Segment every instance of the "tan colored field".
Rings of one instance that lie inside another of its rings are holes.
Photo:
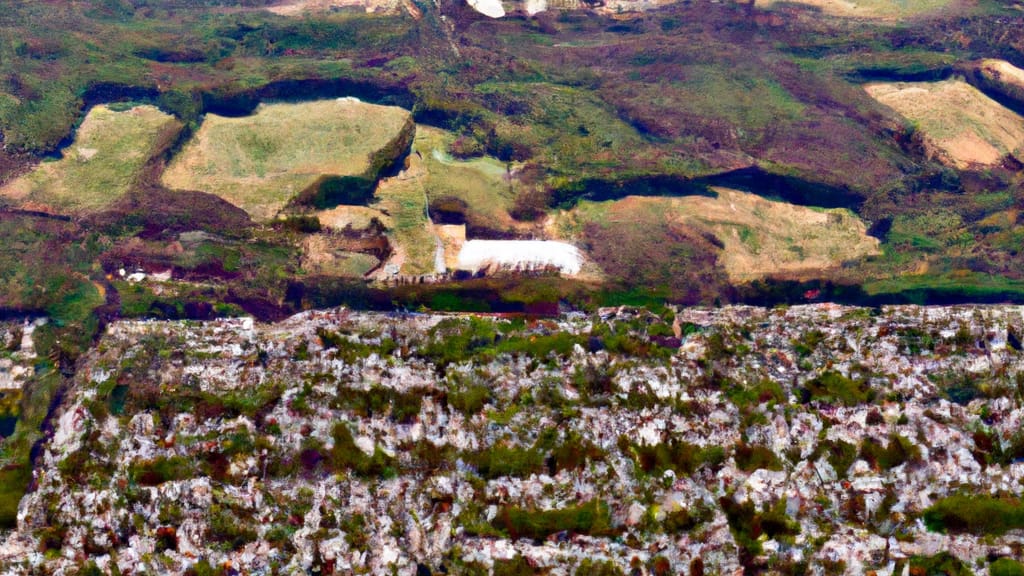
[[[765,8],[792,3],[799,4],[818,9],[828,15],[841,17],[885,21],[896,21],[929,14],[937,11],[955,6],[957,0],[798,0],[755,0],[756,6]]]
[[[601,222],[614,218],[643,219],[646,213],[653,218],[668,214],[672,220],[712,232],[725,246],[720,258],[731,280],[742,282],[770,276],[796,277],[839,266],[844,262],[879,253],[878,240],[867,235],[864,223],[846,209],[819,210],[766,199],[751,193],[715,187],[718,198],[691,196],[674,198],[633,196],[610,202],[584,202],[571,211],[562,213],[551,228],[553,235],[569,239],[576,238],[587,221]]]
[[[923,134],[926,142],[941,162],[963,169],[973,166],[988,166],[996,164],[1007,154],[1019,154],[1024,143],[1024,118],[1002,106],[969,84],[958,80],[948,80],[934,83],[877,83],[864,86],[868,94],[917,125]]]
[[[410,126],[410,114],[401,108],[368,104],[349,98],[301,103],[261,104],[253,115],[239,118],[230,118],[209,114],[195,136],[175,159],[163,175],[163,183],[170,188],[199,190],[215,194],[244,209],[257,219],[271,219],[295,196],[311,186],[323,176],[359,176],[371,170],[373,156],[386,149]]]
[[[311,273],[327,275],[361,278],[380,263],[373,255],[345,250],[337,245],[329,235],[321,234],[313,234],[304,238],[301,246],[303,254],[301,264],[304,270]]]
[[[374,217],[387,227],[390,222],[390,218],[379,210],[372,207],[341,205],[331,209],[317,212],[317,216],[322,226],[339,231],[348,228],[355,230],[361,230],[369,227]]]
[[[325,12],[338,9],[348,9],[353,8],[362,9],[369,13],[393,13],[402,9],[404,3],[400,0],[287,0],[265,8],[270,12],[283,16],[300,16],[304,14],[315,12]]]
[[[138,106],[122,111],[116,111],[107,106],[99,105],[92,108],[77,131],[73,144],[64,151],[64,156],[60,160],[42,163],[33,171],[9,183],[0,190],[0,194],[20,204],[61,213],[81,213],[101,210],[126,194],[139,177],[141,170],[148,161],[170,144],[181,129],[181,124],[173,117],[152,106]]]
[[[991,79],[1013,87],[1019,90],[1024,90],[1024,70],[1020,69],[1005,61],[994,59],[985,59],[979,63],[981,71]]]

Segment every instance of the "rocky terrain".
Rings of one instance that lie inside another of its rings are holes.
[[[17,528],[5,536],[0,555],[6,574],[162,573],[481,574],[721,574],[747,572],[798,573],[957,574],[1018,568],[1024,544],[1024,433],[1022,340],[1024,308],[1008,306],[854,308],[823,304],[772,309],[746,307],[663,309],[659,314],[625,307],[544,319],[355,312],[343,309],[303,313],[273,325],[240,318],[204,322],[120,321],[110,324],[96,346],[80,360],[34,466],[33,488],[19,504]]]

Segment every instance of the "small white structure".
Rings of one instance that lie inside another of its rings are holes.
[[[505,11],[500,0],[467,0],[467,2],[473,9],[482,14],[491,18],[500,18],[506,15]]]
[[[464,271],[477,272],[483,270],[497,271],[502,270],[526,271],[553,268],[566,275],[574,275],[580,272],[583,261],[582,255],[576,247],[565,242],[536,240],[470,240],[464,243],[459,253],[456,269]]]

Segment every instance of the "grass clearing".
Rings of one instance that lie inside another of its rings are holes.
[[[467,221],[487,228],[505,230],[516,225],[509,213],[515,197],[508,175],[513,166],[487,156],[462,160],[453,158],[447,151],[457,137],[450,132],[426,126],[418,126],[406,169],[397,176],[382,180],[376,194],[378,202],[371,207],[385,214],[383,220],[396,251],[391,263],[399,266],[400,273],[408,275],[430,274],[436,271],[436,255],[439,239],[442,243],[451,234],[442,234],[440,225],[432,225],[427,214],[427,204],[440,199],[457,199],[465,204]],[[455,258],[446,249],[446,262]],[[461,244],[449,242],[450,248]]]
[[[1024,118],[1001,105],[967,83],[957,80],[947,80],[933,83],[876,83],[865,86],[867,93],[881,103],[891,108],[915,125],[923,134],[926,142],[940,161],[960,169],[998,164],[1006,154],[1020,154],[1024,145]]]
[[[394,250],[394,254],[388,263],[398,266],[400,274],[411,275],[429,274],[435,272],[435,257],[437,241],[427,214],[425,184],[426,170],[421,154],[410,154],[408,168],[393,178],[382,179],[377,190],[377,202],[374,207],[388,214],[391,222],[385,222]]]
[[[181,124],[173,117],[152,106],[145,105],[115,110],[105,105],[97,105],[90,110],[76,134],[73,144],[65,149],[62,159],[40,164],[35,170],[0,189],[0,194],[22,204],[39,207],[48,207],[59,212],[81,213],[102,210],[127,193],[138,177],[143,166],[155,155],[171,143],[181,128]]]
[[[718,197],[692,196],[673,198],[651,197],[632,197],[612,202],[581,202],[577,208],[558,217],[553,234],[569,238],[577,237],[587,222],[604,222],[616,220],[654,221],[666,214],[674,221],[710,231],[725,245],[720,259],[731,281],[742,282],[768,276],[812,274],[841,265],[845,261],[859,259],[879,252],[877,239],[868,236],[863,221],[844,209],[819,210],[766,199],[751,193],[723,188],[713,188]]]
[[[376,178],[382,158],[412,125],[409,113],[402,108],[369,104],[350,98],[340,98],[313,102],[261,104],[253,115],[237,118],[208,114],[195,136],[174,160],[163,175],[163,181],[169,188],[200,190],[215,194],[244,209],[256,219],[271,219],[295,196],[315,185],[323,176]]]
[[[515,196],[509,175],[514,165],[502,162],[495,158],[486,156],[462,160],[453,158],[447,151],[457,137],[450,132],[426,126],[418,126],[414,149],[421,154],[426,172],[423,182],[430,202],[442,198],[457,198],[465,202],[471,215],[489,223],[491,227],[506,228],[514,224],[508,210],[512,208]]]

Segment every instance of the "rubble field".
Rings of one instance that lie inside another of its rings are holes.
[[[205,322],[121,321],[110,324],[101,340],[78,364],[35,463],[33,488],[20,502],[17,527],[0,544],[0,564],[5,574],[611,574],[1017,574],[1024,551],[1023,307],[999,306],[853,308],[824,304],[772,309],[741,307],[647,310],[617,308],[544,319],[356,312],[344,309],[307,312],[273,325],[240,318]]]

